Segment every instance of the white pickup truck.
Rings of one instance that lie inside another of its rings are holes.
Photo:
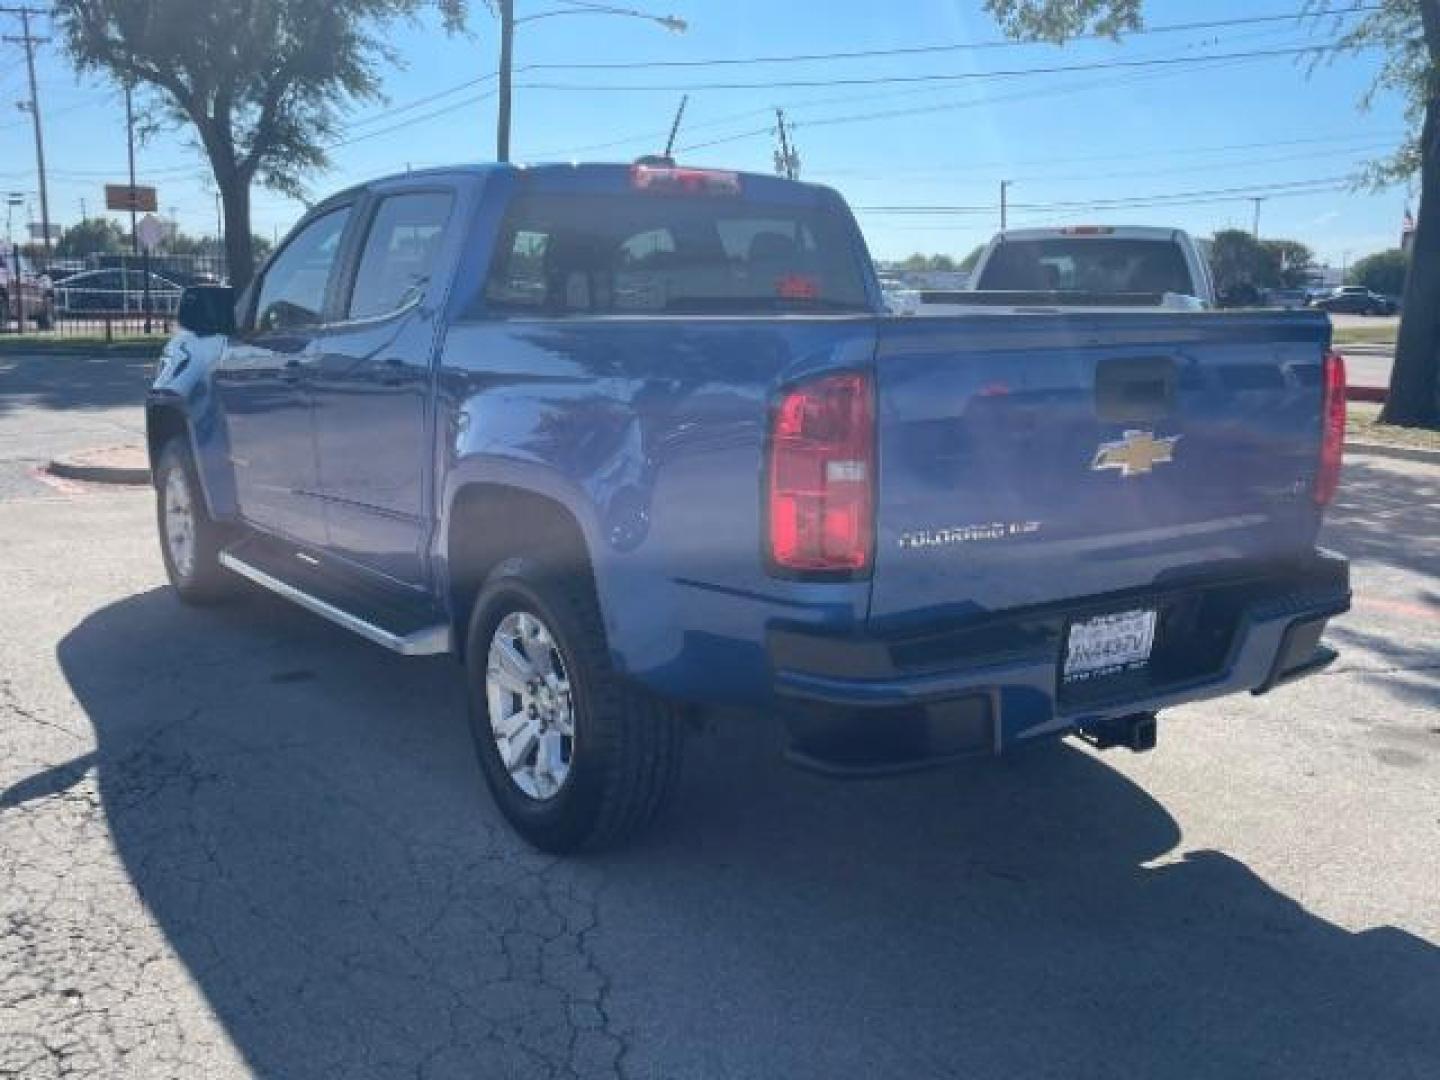
[[[1202,310],[1214,306],[1215,294],[1208,263],[1198,245],[1185,231],[1167,228],[1084,226],[1063,228],[1006,230],[996,235],[979,258],[966,290],[921,290],[907,313],[924,316],[955,315],[978,309],[1032,312],[1076,309],[1097,312]]]

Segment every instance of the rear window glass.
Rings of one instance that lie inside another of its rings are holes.
[[[998,246],[986,264],[976,288],[983,290],[1153,294],[1170,293],[1196,296],[1196,290],[1179,245],[1171,241],[1077,238],[1005,241]]]
[[[844,217],[814,208],[766,205],[716,197],[533,195],[517,198],[503,228],[487,284],[486,301],[492,312],[555,315],[676,313],[758,314],[799,311],[867,310],[862,274]]]

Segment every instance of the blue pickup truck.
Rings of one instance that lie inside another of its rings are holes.
[[[240,296],[215,287],[188,290],[146,407],[164,567],[182,600],[202,604],[230,595],[243,577],[400,654],[453,653],[468,666],[474,736],[485,777],[503,814],[533,845],[559,852],[617,842],[653,816],[671,789],[688,729],[704,706],[744,707],[776,718],[796,763],[839,776],[899,771],[1063,734],[1142,751],[1154,745],[1157,709],[1240,691],[1262,692],[1323,667],[1336,655],[1319,641],[1327,620],[1349,607],[1348,564],[1314,546],[1323,510],[1337,488],[1344,424],[1344,373],[1324,315],[1309,313],[973,313],[923,320],[888,317],[862,236],[840,196],[818,185],[654,162],[631,165],[461,167],[408,174],[350,189],[314,207]]]

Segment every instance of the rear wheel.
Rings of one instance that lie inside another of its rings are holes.
[[[591,581],[580,573],[559,570],[533,558],[507,560],[492,573],[475,604],[467,638],[467,668],[470,682],[472,731],[489,788],[506,819],[532,845],[555,854],[618,845],[651,821],[666,801],[678,769],[684,732],[676,710],[614,674]]]
[[[198,605],[217,603],[234,592],[235,579],[219,565],[219,556],[226,539],[226,531],[209,517],[190,453],[181,439],[175,438],[168,442],[157,459],[154,478],[157,492],[157,521],[161,550],[167,576],[182,601]]]

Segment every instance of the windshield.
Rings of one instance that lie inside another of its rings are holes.
[[[558,315],[653,313],[769,314],[778,312],[868,310],[862,272],[844,216],[814,207],[763,204],[720,198],[681,198],[646,195],[601,196],[523,195],[514,203],[500,238],[485,294],[490,310]]]
[[[1115,294],[1175,294],[1198,295],[1179,245],[1171,240],[1060,237],[1041,240],[1007,240],[998,245],[983,269],[977,288],[990,291],[1073,292]]]

